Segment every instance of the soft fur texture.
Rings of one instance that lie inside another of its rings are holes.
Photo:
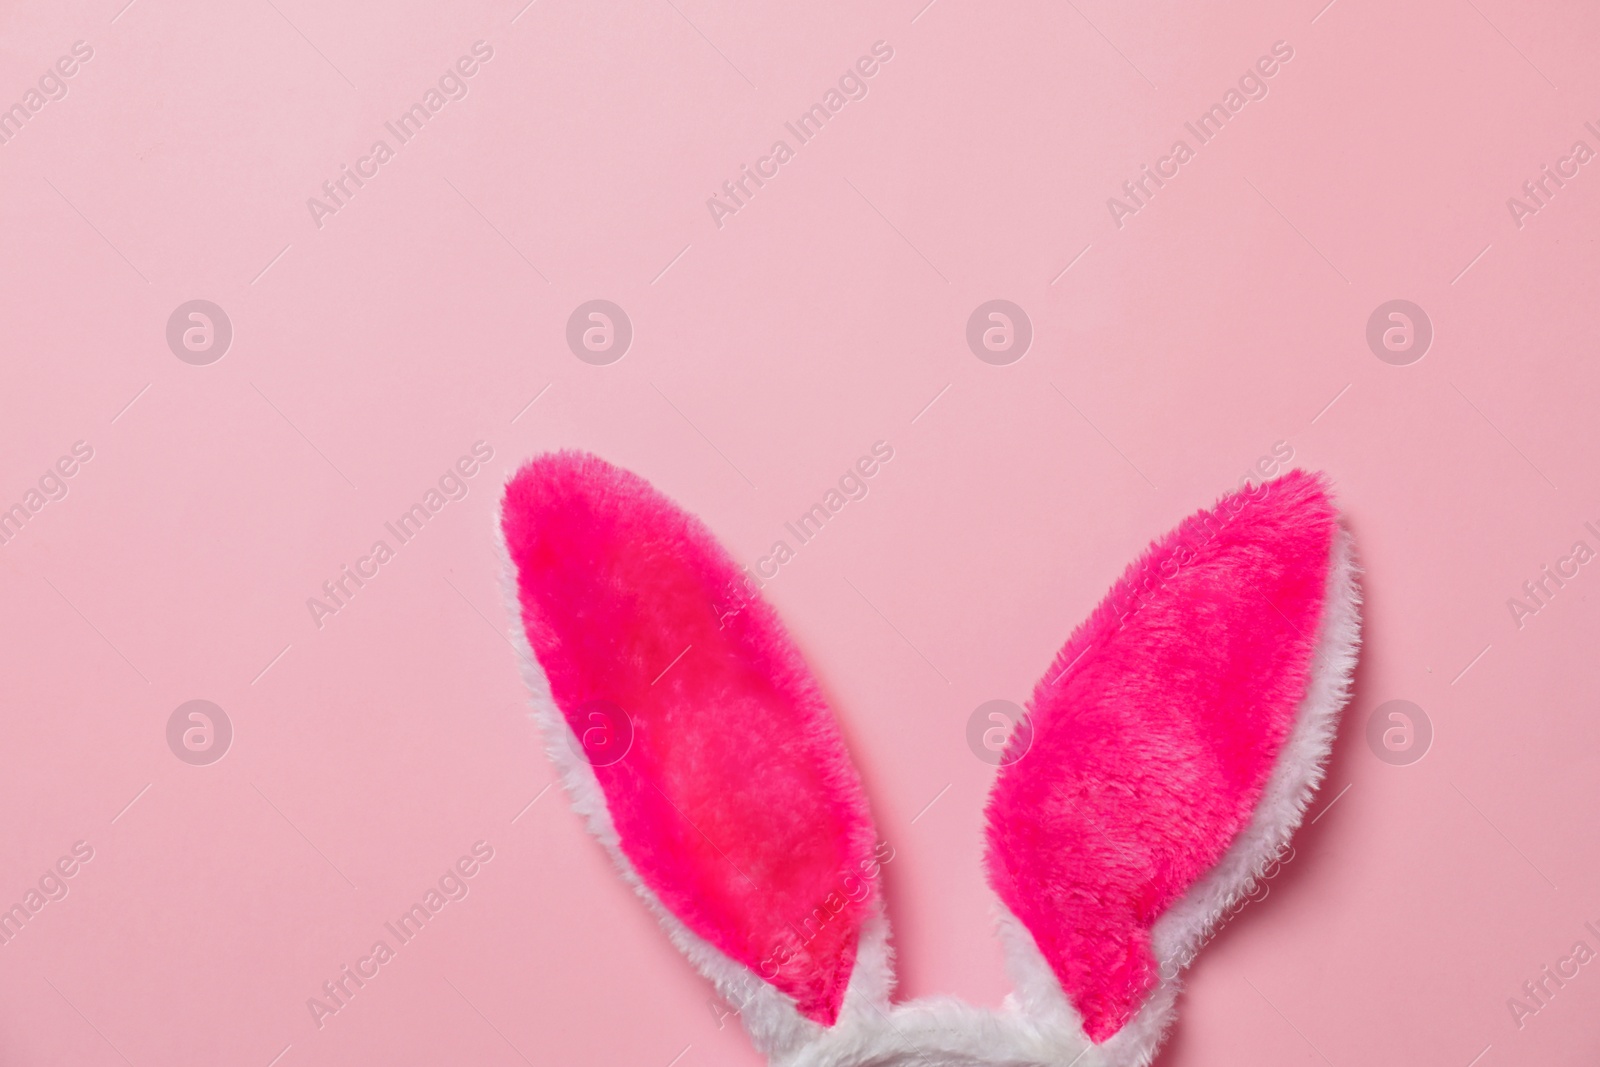
[[[1161,979],[1135,1017],[1105,1043],[1094,1047],[1076,1067],[1143,1067],[1153,1059],[1173,1019],[1181,972],[1232,907],[1253,889],[1266,868],[1282,854],[1321,781],[1341,713],[1349,698],[1360,638],[1358,571],[1349,534],[1341,528],[1336,533],[1324,595],[1325,606],[1312,659],[1312,676],[1297,713],[1293,732],[1281,751],[1250,822],[1218,864],[1156,922],[1151,941]],[[1008,913],[1003,913],[1001,931],[1019,1000],[1037,1005],[1035,1016],[1057,1009],[1077,1017],[1028,931]],[[1071,1063],[1069,1056],[1046,1062]]]
[[[850,863],[870,865],[872,832],[857,780],[817,687],[767,605],[755,599],[719,624],[712,605],[737,571],[706,529],[636,477],[588,456],[567,453],[534,460],[509,482],[499,530],[532,706],[575,806],[679,947],[733,1006],[757,1047],[778,1067],[1068,1067],[1142,1067],[1150,1062],[1173,1016],[1179,974],[1217,922],[1286,844],[1317,784],[1348,689],[1358,638],[1356,566],[1321,479],[1299,472],[1193,518],[1146,552],[1064,649],[1034,694],[1034,749],[1002,773],[991,803],[990,875],[1002,899],[1000,930],[1017,990],[997,1012],[940,997],[892,1006],[892,952],[880,898],[837,895]],[[1070,930],[1064,942],[1100,953],[1123,937],[1156,971],[1080,968],[1043,948],[1054,927],[1040,908],[1063,898],[1049,879],[1101,866],[1112,876],[1104,885],[1147,895],[1131,909],[1082,904],[1098,887],[1078,886],[1063,905],[1091,925]],[[636,746],[617,764],[593,767],[578,744],[586,701],[599,695],[629,710]],[[1058,726],[1086,705],[1105,730],[1080,725],[1075,746],[1051,748]],[[706,640],[715,654],[671,695],[657,695]],[[1144,622],[1155,631],[1139,637],[1138,617],[1162,603],[1186,573],[1198,584]],[[1038,871],[1039,881],[996,878],[1007,856]],[[1018,782],[1032,774],[1040,811],[1017,808]],[[1170,791],[1199,793],[1173,828]],[[1186,750],[1209,769],[1161,764]],[[1128,782],[1139,782],[1163,802],[1143,804]],[[995,820],[1017,831],[1000,851]],[[1117,656],[1124,674],[1090,670]],[[786,817],[762,822],[772,804],[787,804]],[[687,645],[693,649],[664,675],[659,671]],[[1107,991],[1128,1004],[1106,1013]],[[1154,839],[1161,855],[1137,860]],[[716,843],[693,827],[716,827]]]
[[[512,638],[529,692],[532,717],[546,740],[546,751],[558,770],[573,807],[622,872],[624,881],[641,896],[675,945],[734,1008],[756,1047],[776,1063],[795,1062],[827,1030],[797,1012],[794,1000],[687,928],[643,881],[624,852],[594,768],[581,753],[577,738],[552,696],[547,676],[536,660],[521,625],[514,627]],[[888,1003],[893,981],[887,924],[879,902],[863,929],[836,1031],[848,1020],[869,1015],[877,1017]],[[520,618],[518,581],[505,540],[503,526],[497,522],[495,530],[503,566],[502,583],[506,603],[514,618]]]
[[[1134,563],[1089,620],[1069,639],[1031,700],[1032,748],[1002,771],[989,800],[987,866],[992,886],[1030,933],[1097,1042],[1108,1040],[1134,1016],[1160,977],[1150,938],[1157,920],[1216,864],[1248,823],[1296,717],[1307,683],[1322,610],[1336,524],[1335,511],[1317,478],[1297,471],[1255,490],[1242,490],[1186,521]]]
[[[767,605],[757,598],[720,620],[715,606],[739,577],[738,569],[702,525],[639,478],[590,456],[562,452],[527,464],[507,486],[502,513],[506,547],[516,566],[521,622],[556,704],[577,736],[590,727],[591,701],[609,701],[632,721],[633,744],[622,759],[593,768],[625,856],[644,883],[682,923],[729,958],[767,978],[809,1018],[830,1025],[837,1017],[854,962],[861,926],[875,909],[873,832],[861,788],[833,718],[808,669]]]

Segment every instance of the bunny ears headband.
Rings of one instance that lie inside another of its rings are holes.
[[[996,894],[1015,992],[997,1012],[942,998],[893,1005],[888,925],[876,883],[875,829],[838,726],[811,672],[768,604],[756,595],[732,614],[718,610],[740,571],[705,526],[637,476],[589,455],[567,452],[534,458],[507,483],[500,519],[535,710],[576,808],[683,952],[734,1006],[755,1044],[780,1067],[1027,1065],[1127,1067],[1148,1064],[1173,1016],[1179,968],[1286,844],[1319,780],[1354,665],[1359,630],[1354,562],[1323,477],[1299,471],[1227,496],[1151,545],[1063,647],[1029,700],[1026,755],[1006,754],[987,806],[986,874]]]

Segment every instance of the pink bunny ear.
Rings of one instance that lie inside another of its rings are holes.
[[[529,677],[538,697],[543,683],[570,732],[583,788],[590,770],[603,796],[603,810],[590,810],[644,892],[702,941],[788,996],[803,1016],[829,1027],[835,1022],[850,978],[864,921],[877,912],[873,831],[862,791],[836,724],[809,670],[779,623],[705,527],[637,476],[583,453],[542,455],[524,466],[506,486],[501,523],[525,633],[544,678]]]
[[[1150,547],[1065,645],[1029,702],[1029,731],[1018,731],[987,806],[987,869],[992,886],[1028,932],[1094,1041],[1107,1042],[1135,1017],[1162,979],[1173,979],[1219,915],[1286,843],[1320,774],[1354,659],[1356,594],[1347,545],[1322,478],[1296,470],[1271,483],[1232,494]],[[1133,1035],[1128,1040],[1158,1042],[1163,1019]],[[1170,1013],[1170,995],[1156,1014]]]

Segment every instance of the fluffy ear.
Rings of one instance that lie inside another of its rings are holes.
[[[1275,481],[1232,494],[1152,545],[1072,636],[1032,695],[1027,730],[1017,730],[988,804],[986,865],[991,885],[1028,934],[1093,1041],[1128,1051],[1127,1062],[1147,1062],[1170,1018],[1176,976],[1216,921],[1284,847],[1316,785],[1348,688],[1357,639],[1357,596],[1348,544],[1322,478],[1296,470]]]
[[[638,477],[588,454],[547,454],[526,464],[507,484],[500,519],[521,625],[537,667],[526,664],[536,701],[557,736],[551,752],[566,763],[568,790],[641,893],[657,907],[676,941],[740,1008],[746,1008],[763,983],[788,998],[767,997],[764,1009],[793,1004],[768,1030],[806,1028],[792,1013],[826,1027],[836,1022],[866,924],[879,916],[873,831],[860,784],[834,719],[810,672],[771,610],[703,525]]]

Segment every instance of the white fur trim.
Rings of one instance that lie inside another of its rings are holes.
[[[1079,1067],[1145,1067],[1152,1061],[1173,1018],[1181,973],[1228,911],[1252,890],[1267,867],[1282,853],[1321,780],[1341,712],[1347,702],[1359,644],[1359,573],[1349,535],[1341,525],[1336,531],[1325,590],[1325,610],[1313,656],[1311,676],[1293,728],[1247,826],[1216,865],[1158,920],[1152,932],[1152,949],[1161,969],[1160,981],[1138,1013],[1117,1034],[1079,1062]],[[1073,1020],[1081,1033],[1081,1022],[1027,930],[1003,908],[1001,934],[1008,946],[1008,964],[1022,1000],[1033,1011]]]
[[[976,1008],[952,998],[931,998],[890,1006],[894,962],[881,901],[863,928],[856,962],[836,1026],[827,1029],[801,1016],[790,998],[689,930],[644,883],[625,856],[593,769],[580,755],[568,724],[553,702],[547,677],[535,659],[523,629],[516,580],[498,521],[494,531],[502,562],[502,587],[513,622],[513,637],[533,713],[574,807],[681,951],[736,1009],[754,1045],[780,1067],[1148,1067],[1174,1015],[1180,972],[1230,907],[1246,894],[1287,844],[1321,778],[1341,711],[1347,701],[1359,640],[1359,589],[1350,538],[1342,527],[1336,532],[1310,683],[1297,713],[1295,725],[1246,828],[1215,867],[1155,924],[1153,952],[1165,972],[1138,1014],[1109,1041],[1095,1046],[1085,1037],[1081,1021],[1025,927],[1001,905],[999,929],[1016,989],[999,1011]]]
[[[497,515],[495,538],[501,562],[501,589],[513,622],[512,641],[530,697],[531,714],[544,739],[546,752],[556,766],[575,812],[584,818],[590,832],[608,852],[624,878],[658,918],[673,943],[715,987],[717,991],[736,1011],[756,1047],[777,1062],[793,1054],[828,1030],[800,1014],[793,1001],[747,967],[730,958],[685,926],[642,880],[622,850],[620,840],[592,766],[578,754],[580,749],[565,717],[555,705],[546,674],[537,662],[523,627],[515,574]],[[837,1026],[849,1021],[879,1017],[887,1009],[893,983],[888,923],[879,900],[875,912],[864,925]]]

